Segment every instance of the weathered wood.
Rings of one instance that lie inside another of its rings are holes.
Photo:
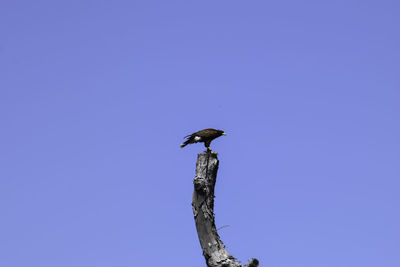
[[[199,153],[196,165],[196,175],[194,181],[194,189],[192,203],[193,212],[199,239],[207,265],[209,267],[256,267],[260,264],[257,259],[253,259],[246,265],[242,265],[236,261],[234,257],[228,253],[218,234],[215,224],[214,209],[214,191],[219,163],[217,156],[217,154],[207,153]]]

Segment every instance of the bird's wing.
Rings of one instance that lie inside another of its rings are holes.
[[[198,132],[195,133],[195,135],[203,137],[208,137],[213,136],[218,133],[217,132],[215,129],[205,129],[203,130],[202,130]]]

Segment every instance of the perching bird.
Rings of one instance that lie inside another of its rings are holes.
[[[207,148],[207,152],[215,153],[210,149],[210,144],[212,140],[222,135],[226,135],[225,131],[208,128],[210,129],[205,129],[184,137],[188,139],[185,142],[180,145],[181,147],[182,148],[189,144],[201,142],[204,142],[205,147]]]

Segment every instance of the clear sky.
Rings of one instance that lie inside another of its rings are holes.
[[[257,1],[220,0],[216,1],[32,1],[4,0],[0,7],[0,267],[123,267],[142,266],[205,267],[192,215],[191,202],[196,155],[204,150],[202,144],[178,147],[186,134],[209,127],[225,130],[228,135],[213,141],[212,148],[219,153],[220,167],[216,190],[216,226],[230,225],[219,232],[229,252],[243,262],[256,256],[263,267],[400,267],[400,74],[400,1],[375,1]]]

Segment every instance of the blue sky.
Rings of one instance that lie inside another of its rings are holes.
[[[230,225],[219,232],[229,252],[243,262],[255,256],[261,261],[261,266],[282,267],[400,267],[400,217],[399,213],[400,163],[400,77],[399,1],[38,1],[3,1],[0,5],[0,187],[0,266],[15,267],[204,266],[191,209],[192,180],[194,176],[196,154],[204,150],[200,143],[179,149],[183,136],[207,127],[222,129],[228,134],[212,142],[212,148],[219,153],[220,167],[216,190],[216,226]]]

